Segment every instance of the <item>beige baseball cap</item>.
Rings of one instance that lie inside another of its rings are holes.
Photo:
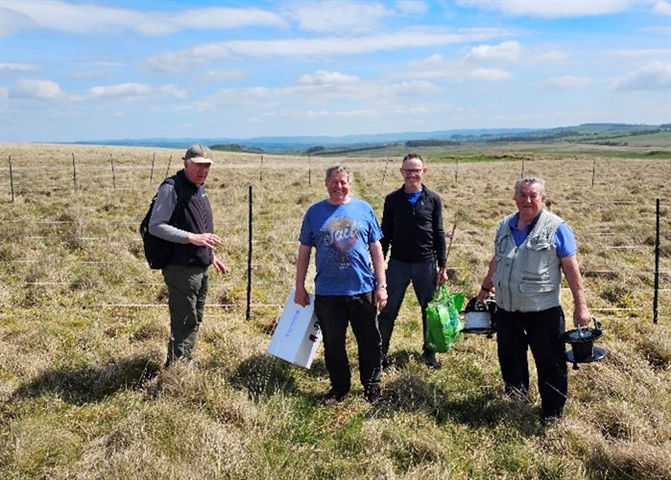
[[[194,144],[187,150],[182,160],[190,160],[195,163],[206,163],[210,164],[213,163],[212,154],[211,150],[207,147],[201,144]]]

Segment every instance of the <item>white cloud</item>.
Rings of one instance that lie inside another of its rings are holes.
[[[327,0],[318,2],[314,1],[310,2],[301,1],[290,3],[287,9],[288,14],[298,21],[300,28],[308,31],[323,32],[360,33],[369,31],[375,28],[379,19],[393,15],[392,11],[386,8],[382,3],[374,2],[365,2],[345,0]]]
[[[642,31],[665,36],[671,36],[671,25],[665,25],[661,26],[656,26],[646,27],[641,29]]]
[[[549,51],[538,53],[533,56],[534,60],[542,62],[563,62],[569,59],[569,55],[564,52],[556,50],[551,50],[553,51]]]
[[[64,98],[65,94],[59,85],[55,82],[47,80],[27,79],[19,79],[14,86],[10,87],[8,92],[10,98],[38,99],[53,100]]]
[[[423,60],[409,62],[407,71],[405,75],[415,78],[432,79],[444,79],[453,82],[463,83],[468,82],[495,82],[507,80],[513,77],[513,73],[503,69],[495,68],[480,68],[472,69],[461,61],[458,62],[447,59],[441,55],[433,55]],[[487,58],[495,58],[493,57],[487,56]]]
[[[196,108],[203,110],[212,110],[222,106],[229,107],[244,105],[250,106],[267,111],[280,111],[284,105],[290,105],[291,110],[302,104],[317,105],[325,105],[330,104],[339,107],[350,101],[357,101],[366,103],[379,103],[402,97],[414,98],[441,91],[439,87],[427,81],[414,80],[388,84],[371,82],[362,82],[356,77],[328,72],[318,72],[313,79],[301,78],[299,84],[283,87],[269,88],[265,87],[245,88],[234,89],[230,88],[220,90],[208,98],[196,102]]]
[[[268,118],[281,117],[298,119],[327,118],[350,117],[372,117],[380,115],[376,110],[370,109],[348,110],[335,111],[323,110],[292,110],[284,109],[277,112],[268,112],[263,115],[264,118]]]
[[[142,100],[150,98],[163,97],[170,97],[183,99],[188,97],[188,90],[178,88],[174,85],[169,85],[157,87],[139,83],[126,83],[110,86],[95,86],[88,90],[88,97],[92,99],[109,100]]]
[[[463,79],[463,73],[464,69],[461,61],[455,61],[446,59],[443,55],[435,54],[423,59],[409,61],[406,67],[401,69],[394,74],[395,77],[411,78],[418,79],[446,79],[456,81]]]
[[[6,38],[30,24],[30,19],[19,13],[4,8],[3,4],[0,4],[0,38]]]
[[[557,77],[553,77],[547,80],[543,85],[550,88],[569,89],[578,88],[583,88],[588,86],[592,80],[588,77],[584,77],[567,75],[565,76]]]
[[[474,68],[475,63],[493,62],[496,60],[515,61],[521,58],[523,51],[522,47],[516,42],[505,42],[499,45],[482,45],[472,48],[463,59],[453,59],[437,54],[422,60],[408,62],[408,68],[404,71],[405,75],[415,78],[434,79],[441,79],[451,82],[461,83],[478,82],[498,82],[507,80],[514,77],[513,73],[503,68]]]
[[[280,16],[274,13],[254,7],[242,8],[212,7],[213,8],[191,9],[176,13],[170,13],[160,19],[159,26],[163,25],[168,28],[165,33],[184,30],[198,30],[202,29],[211,30],[234,29],[252,26],[277,27],[285,27],[286,23]]]
[[[34,72],[40,69],[36,65],[25,63],[0,63],[0,78],[5,78],[13,75],[20,74],[24,74],[28,72]]]
[[[230,70],[213,70],[209,71],[202,77],[202,80],[209,82],[221,82],[235,80],[239,80],[249,78],[249,73],[242,69],[234,69]],[[193,78],[197,80],[201,79],[199,75]]]
[[[70,75],[71,78],[80,79],[91,79],[104,78],[108,76],[108,74],[101,70],[91,70],[93,71],[76,72]]]
[[[337,72],[331,72],[320,70],[314,74],[301,76],[297,83],[304,85],[320,85],[339,84],[352,83],[358,81],[358,77]]]
[[[485,62],[502,60],[511,61],[517,61],[520,57],[523,50],[520,44],[516,41],[507,41],[497,45],[480,45],[476,47],[473,47],[466,57],[467,61]]]
[[[409,96],[422,95],[434,93],[440,90],[437,86],[430,82],[418,80],[414,80],[412,81],[406,81],[386,86],[379,89],[379,94],[387,96]]]
[[[444,56],[440,54],[434,54],[423,60],[416,61],[410,62],[411,68],[421,68],[440,67],[446,64],[446,60]]]
[[[607,52],[611,56],[638,58],[649,56],[657,57],[662,56],[666,57],[671,58],[671,49],[618,49]]]
[[[671,2],[667,1],[657,1],[654,6],[653,8],[653,12],[660,15],[665,16],[671,16]]]
[[[395,8],[399,11],[404,14],[408,14],[412,15],[423,14],[428,11],[429,7],[425,2],[418,0],[400,0],[395,2]]]
[[[458,0],[457,5],[465,7],[471,7],[489,10],[495,10],[511,16],[526,16],[546,18],[567,18],[602,15],[616,13],[628,10],[636,4],[636,0],[581,0],[577,1],[557,0],[529,0],[525,1],[515,0]]]
[[[5,0],[3,4],[3,15],[7,13],[23,18],[23,22],[15,31],[23,28],[44,29],[77,34],[102,33],[113,33],[141,22],[143,16],[136,11],[105,7],[93,4],[76,4],[54,0],[35,1]]]
[[[615,91],[648,90],[667,89],[671,89],[671,63],[661,62],[653,62],[638,69],[627,76],[614,80],[611,84],[611,89]]]
[[[238,106],[240,105],[253,106],[260,100],[263,104],[267,101],[274,100],[282,96],[282,89],[272,89],[265,87],[245,87],[243,88],[227,88],[221,89],[209,97],[196,101],[194,107],[198,110],[213,110],[217,107],[222,106]]]
[[[268,57],[319,58],[361,54],[424,47],[434,47],[462,43],[482,41],[506,34],[502,29],[468,29],[455,32],[442,28],[424,28],[408,28],[389,33],[355,37],[298,38],[279,40],[243,40],[204,44],[147,58],[145,62],[148,67],[157,72],[177,72],[197,65],[236,57],[268,59]]]
[[[507,71],[501,69],[487,68],[483,68],[477,69],[467,73],[468,78],[474,80],[479,81],[494,82],[506,80],[514,76],[513,74]]]
[[[165,12],[145,12],[137,10],[109,7],[93,3],[75,3],[56,0],[27,1],[23,0],[3,0],[0,17],[0,35],[6,37],[24,28],[43,29],[75,34],[113,34],[123,31],[133,31],[145,35],[164,35],[188,29],[204,29],[217,30],[259,25],[268,26],[285,26],[285,21],[276,14],[256,8],[236,8],[216,7]]]

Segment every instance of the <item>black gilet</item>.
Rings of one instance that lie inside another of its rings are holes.
[[[213,214],[204,186],[198,187],[188,180],[183,169],[172,177],[178,198],[177,214],[172,225],[183,230],[194,233],[213,233],[214,229],[213,222]],[[187,244],[175,243],[170,263],[179,265],[207,267],[212,264],[214,256],[211,248]],[[178,208],[180,204],[186,206],[182,209]]]

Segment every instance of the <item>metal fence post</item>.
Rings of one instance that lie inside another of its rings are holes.
[[[251,300],[252,271],[252,239],[253,235],[252,208],[253,203],[252,198],[252,185],[249,185],[248,200],[248,248],[247,271],[247,296],[246,315],[246,319],[250,320]]]
[[[653,310],[653,323],[658,324],[658,303],[659,281],[659,271],[660,249],[660,199],[656,198],[656,227],[655,250],[655,268],[654,287]]]

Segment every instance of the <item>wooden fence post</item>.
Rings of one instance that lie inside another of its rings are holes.
[[[115,172],[114,163],[112,154],[110,154],[111,169],[112,173],[113,185],[113,189],[116,189],[116,185]]]
[[[8,157],[9,163],[10,183],[11,197],[12,204],[15,200],[14,193],[13,172],[12,167],[11,155]]]
[[[165,177],[163,178],[167,178],[169,175],[171,162],[172,156],[171,154],[169,157],[168,165],[166,171]]]
[[[77,189],[76,170],[75,155],[76,154],[72,153],[72,158],[73,176],[73,180],[74,192],[77,193]]]

